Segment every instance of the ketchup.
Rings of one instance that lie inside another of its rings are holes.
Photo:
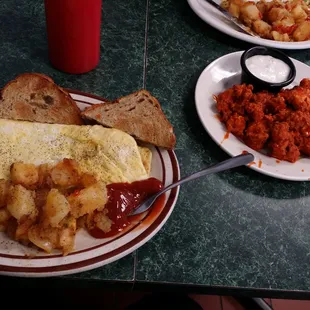
[[[159,180],[155,178],[150,178],[148,179],[131,183],[115,183],[107,185],[108,195],[108,201],[105,207],[108,211],[107,215],[113,222],[110,232],[105,233],[99,229],[93,229],[90,233],[93,237],[98,238],[104,238],[112,236],[120,232],[124,229],[130,224],[130,220],[128,219],[128,215],[136,208],[146,199],[154,194],[158,192],[163,188],[163,184]]]

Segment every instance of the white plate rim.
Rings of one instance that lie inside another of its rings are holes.
[[[235,30],[232,22],[230,28],[228,25],[212,15],[212,12],[219,14],[219,12],[210,4],[203,0],[187,0],[189,5],[194,12],[204,21],[216,29],[228,35],[236,38],[253,44],[282,49],[298,50],[299,49],[306,49],[310,48],[310,40],[306,41],[298,42],[282,42],[260,38],[250,36],[250,35]]]

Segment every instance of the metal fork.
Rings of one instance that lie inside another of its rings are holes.
[[[158,197],[165,192],[175,187],[185,183],[193,180],[213,173],[217,173],[223,171],[233,168],[245,165],[253,161],[254,157],[252,154],[248,153],[247,154],[243,154],[236,156],[207,168],[190,175],[166,187],[140,204],[130,215],[136,215],[144,212],[149,209]]]

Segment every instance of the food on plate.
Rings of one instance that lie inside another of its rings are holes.
[[[137,139],[144,142],[150,143],[154,145],[170,149],[174,148],[176,140],[175,136],[173,132],[173,128],[163,112],[157,99],[151,95],[147,90],[141,90],[131,94],[120,98],[114,101],[93,105],[82,112],[82,116],[90,120],[93,120],[107,127],[115,128],[124,131],[133,136]]]
[[[45,75],[37,73],[26,73],[18,76],[13,80],[6,84],[2,90],[0,105],[0,118],[47,123],[72,124],[79,125],[84,123],[80,115],[80,111],[75,102],[65,90],[55,84],[51,78]]]
[[[57,234],[54,228],[49,230],[32,226],[38,215],[35,206],[42,205],[47,193],[46,189],[56,188],[59,192],[53,190],[47,197],[47,211],[57,217],[49,216],[47,222],[53,226],[59,215],[66,212],[68,205],[60,194],[67,193],[68,188],[73,189],[79,188],[80,192],[66,198],[70,206],[70,213],[75,219],[87,214],[86,210],[97,211],[104,207],[107,200],[105,186],[112,184],[131,184],[138,181],[148,180],[152,157],[151,151],[145,147],[139,147],[133,137],[117,129],[105,128],[99,125],[89,126],[37,123],[0,119],[0,144],[4,146],[0,153],[0,207],[7,205],[6,211],[0,210],[0,227],[4,229],[5,223],[9,220],[7,211],[17,220],[17,229],[14,233],[16,239],[20,240],[24,238],[24,232],[31,227],[29,240],[33,243],[38,245],[39,239],[33,239],[39,234],[45,240],[50,233],[56,238]],[[65,222],[69,227],[74,227],[72,218],[68,218]],[[94,218],[103,226],[99,219],[103,219],[103,215],[98,215]],[[50,245],[43,250],[48,250],[57,247]],[[14,231],[15,223],[10,226],[9,231]],[[68,253],[67,248],[62,248],[64,253]],[[117,208],[117,201],[112,207]],[[62,161],[65,157],[70,161]],[[54,206],[62,206],[62,210]],[[92,201],[92,207],[87,203]],[[11,188],[11,183],[16,186]],[[22,217],[27,213],[27,218]]]
[[[303,0],[290,0],[286,1],[276,0],[268,1],[264,0],[260,0],[256,2],[244,0],[224,0],[221,5],[235,17],[237,18],[252,31],[263,38],[272,40],[289,42],[292,41],[304,41],[310,39],[310,12],[308,4]]]
[[[131,183],[125,183],[107,184],[93,175],[82,172],[78,163],[74,160],[65,158],[54,165],[50,164],[35,165],[21,162],[14,162],[10,168],[10,179],[0,179],[0,229],[6,233],[13,239],[27,245],[33,245],[50,254],[53,249],[57,249],[66,255],[74,250],[75,236],[78,228],[84,228],[92,235],[105,235],[122,231],[129,223],[127,217],[128,213],[143,199],[161,189],[162,185],[158,180],[152,178]],[[31,176],[29,181],[24,177]],[[134,187],[137,182],[138,186]]]
[[[304,78],[299,85],[289,89],[283,89],[277,94],[271,93],[264,91],[253,93],[253,86],[249,84],[236,85],[215,96],[216,104],[220,120],[226,125],[227,131],[233,134],[240,139],[247,145],[253,149],[259,151],[265,148],[269,155],[280,160],[285,160],[293,163],[296,162],[301,154],[310,156],[310,79]]]

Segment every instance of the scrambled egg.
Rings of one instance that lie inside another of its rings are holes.
[[[45,163],[55,164],[65,158],[73,159],[77,161],[82,171],[92,174],[107,184],[119,182],[131,182],[148,178],[151,160],[151,151],[146,148],[140,148],[131,136],[119,130],[115,129],[105,128],[99,125],[89,126],[66,125],[37,123],[0,119],[0,178],[9,179],[10,175],[10,167],[12,163],[20,161],[37,165]]]

